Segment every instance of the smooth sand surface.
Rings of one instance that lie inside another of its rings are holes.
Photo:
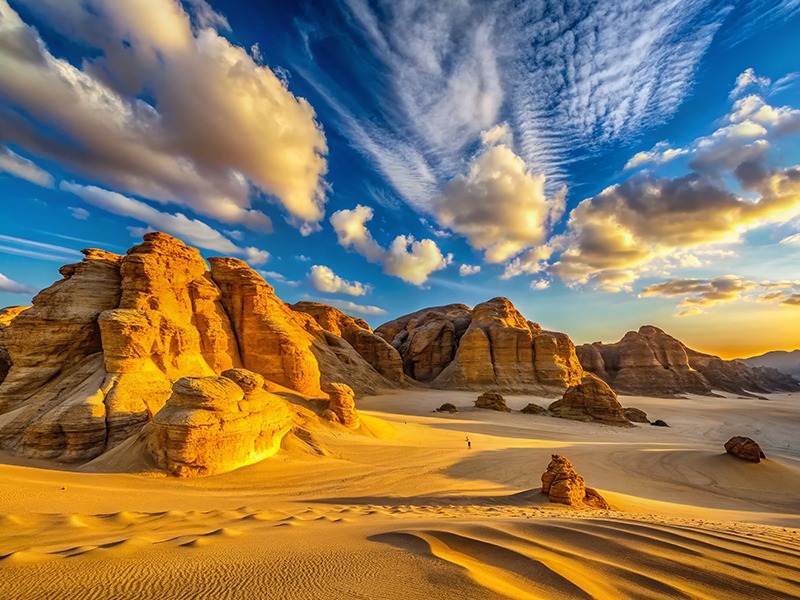
[[[6,456],[0,459],[0,598],[693,598],[798,598],[800,587],[800,395],[772,395],[768,400],[694,397],[684,399],[620,398],[624,405],[638,407],[672,425],[669,429],[640,425],[622,428],[471,408],[475,393],[409,390],[365,399],[357,403],[365,426],[359,435],[323,426],[311,436],[288,437],[278,456],[221,476],[183,481],[147,472],[135,474],[107,471],[145,469],[134,441],[75,471]],[[553,453],[563,454],[617,510],[576,511],[547,502],[540,492],[540,477]],[[734,434],[756,438],[769,460],[752,465],[724,454],[723,443]],[[507,402],[515,410],[532,401],[547,406],[548,399],[512,395]],[[431,412],[444,402],[453,402],[461,411],[452,415]]]

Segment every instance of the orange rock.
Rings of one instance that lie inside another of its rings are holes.
[[[353,390],[345,384],[339,383],[328,383],[323,386],[323,391],[329,395],[329,401],[327,409],[336,415],[338,422],[350,429],[357,429],[360,425],[360,420],[355,407],[354,396]]]
[[[575,420],[599,422],[614,425],[630,425],[623,408],[618,401],[615,393],[605,382],[593,375],[587,373],[578,385],[569,388],[561,399],[551,404],[548,409],[553,416]]]
[[[542,493],[548,496],[550,502],[565,504],[575,508],[587,508],[610,509],[609,505],[595,489],[585,487],[584,478],[575,471],[570,461],[561,455],[552,455],[552,459],[541,478],[542,484]]]
[[[757,463],[766,458],[766,456],[755,441],[748,437],[740,436],[734,436],[725,443],[724,447],[727,453],[746,461]]]

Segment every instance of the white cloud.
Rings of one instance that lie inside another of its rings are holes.
[[[780,241],[781,244],[800,244],[800,233],[797,233],[782,239]]]
[[[202,0],[192,0],[194,24],[180,3],[170,0],[149,0],[145,9],[140,0],[40,0],[26,7],[47,26],[86,50],[80,68],[51,54],[35,29],[26,24],[5,0],[0,0],[0,32],[5,42],[0,48],[0,84],[8,110],[0,114],[0,137],[35,156],[50,159],[77,175],[118,191],[150,199],[184,205],[220,221],[265,230],[271,227],[270,219],[250,204],[253,187],[282,204],[291,222],[306,231],[316,228],[324,213],[327,145],[313,110],[305,100],[295,97],[270,68],[257,64],[245,49],[234,45],[216,31],[227,23]]]
[[[753,87],[762,88],[768,88],[772,81],[767,77],[760,77],[756,75],[753,68],[748,68],[736,78],[735,86],[732,90],[729,95],[730,98],[737,98],[746,90]]]
[[[545,195],[545,176],[532,173],[521,158],[507,146],[501,144],[488,147],[473,160],[466,175],[459,175],[448,183],[434,204],[434,211],[440,224],[465,237],[473,248],[485,251],[485,260],[490,263],[504,262],[529,247],[539,244],[546,238],[550,225],[563,215],[566,190],[562,189],[550,200]]]
[[[86,186],[63,181],[60,186],[62,190],[76,195],[89,204],[117,215],[128,217],[146,223],[147,228],[131,228],[132,234],[139,235],[147,231],[158,230],[171,234],[193,245],[227,254],[243,256],[254,264],[261,264],[269,258],[268,253],[252,247],[246,248],[239,247],[215,229],[197,219],[192,219],[180,213],[174,214],[162,212],[145,203],[111,191],[92,186]]]
[[[686,307],[711,306],[718,303],[732,301],[741,298],[743,294],[757,287],[758,284],[735,275],[729,275],[710,279],[676,278],[662,283],[649,286],[640,291],[639,297],[663,296],[683,298],[679,306]]]
[[[479,273],[481,269],[480,265],[474,265],[462,264],[459,268],[459,275],[462,277],[473,275]]]
[[[546,289],[550,287],[550,280],[540,279],[539,280],[535,280],[531,282],[530,287],[533,290],[542,290]]]
[[[412,236],[400,235],[395,238],[387,250],[383,249],[374,239],[366,224],[373,216],[372,208],[358,204],[355,209],[337,211],[331,216],[330,221],[337,235],[339,244],[345,248],[354,250],[371,262],[381,262],[384,272],[416,285],[422,285],[431,273],[446,268],[452,261],[452,255],[444,256],[436,243],[428,238],[417,242]]]
[[[351,313],[376,316],[387,314],[387,311],[379,307],[371,305],[364,305],[355,303],[351,301],[325,298],[319,298],[315,300],[342,310],[344,313]]]
[[[777,137],[800,133],[800,109],[795,109],[788,106],[774,107],[765,102],[762,98],[756,95],[749,95],[736,101],[728,118],[731,123],[738,123],[749,121],[766,127],[773,131]]]
[[[79,207],[68,207],[72,217],[78,220],[85,220],[89,218],[90,214],[85,208]]]
[[[0,143],[0,173],[5,172],[45,188],[54,188],[54,177],[31,161],[15,153]],[[0,12],[0,17],[2,17],[2,12]],[[2,29],[0,29],[0,34],[2,33]]]
[[[34,294],[36,290],[30,287],[15,281],[0,273],[0,292],[30,295]]]
[[[264,278],[268,282],[276,281],[284,285],[292,287],[297,287],[302,283],[299,281],[289,280],[288,278],[279,272],[257,269],[256,272]]]
[[[686,154],[688,150],[680,148],[675,149],[670,147],[667,142],[658,142],[651,150],[638,152],[626,163],[624,170],[629,170],[647,164],[662,165],[682,155]]]
[[[308,275],[310,283],[318,291],[326,293],[340,293],[355,296],[363,296],[371,291],[371,286],[356,282],[347,281],[334,273],[329,267],[322,265],[313,265]]]

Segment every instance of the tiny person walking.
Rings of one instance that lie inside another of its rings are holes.
[[[465,440],[467,444],[468,449],[471,449],[471,442],[468,436],[467,437],[466,435]]]

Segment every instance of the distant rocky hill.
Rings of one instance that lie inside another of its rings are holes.
[[[602,378],[618,393],[626,394],[670,397],[688,393],[707,395],[712,394],[714,390],[746,395],[780,392],[800,391],[800,383],[791,377],[772,368],[750,366],[740,361],[723,360],[719,357],[698,352],[687,347],[681,342],[655,326],[643,326],[636,332],[628,332],[618,343],[606,344],[599,342],[577,346],[577,354],[584,369]]]
[[[800,381],[800,349],[789,352],[787,351],[772,351],[758,356],[737,360],[751,367],[767,367],[776,369],[784,373],[791,375]]]

